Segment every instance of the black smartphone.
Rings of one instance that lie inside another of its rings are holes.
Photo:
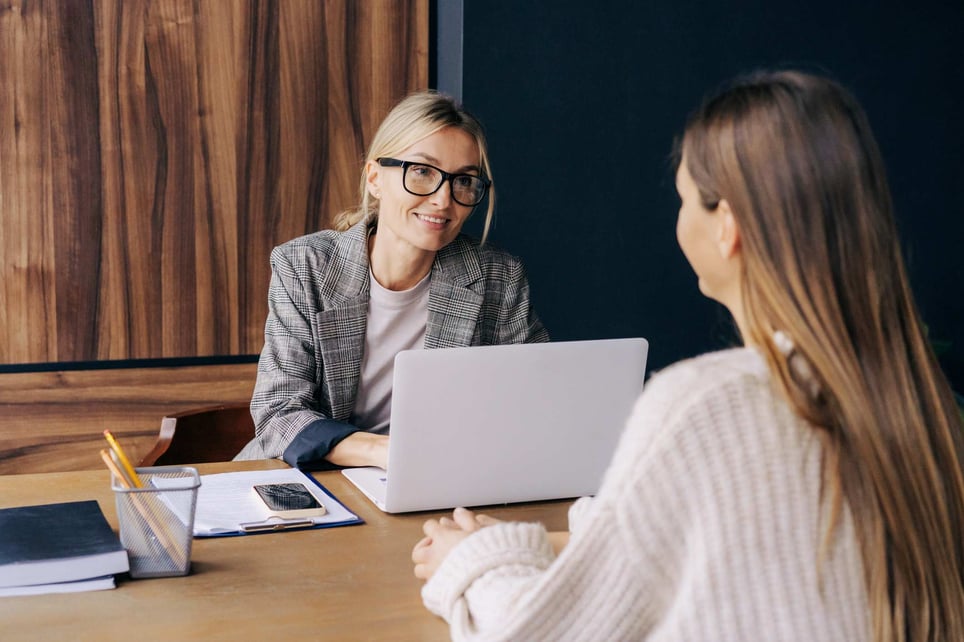
[[[310,517],[318,516],[326,514],[326,509],[309,490],[303,483],[280,483],[255,485],[254,490],[269,509],[273,515],[285,518]]]

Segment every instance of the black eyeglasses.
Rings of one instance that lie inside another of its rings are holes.
[[[467,174],[451,174],[429,164],[384,157],[379,157],[377,161],[382,167],[403,167],[403,186],[407,192],[419,196],[428,196],[438,191],[446,180],[450,181],[452,198],[456,203],[471,207],[481,202],[491,184],[489,180],[483,177]]]

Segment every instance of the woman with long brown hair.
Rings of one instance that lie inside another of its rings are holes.
[[[678,149],[677,188],[682,199],[676,235],[704,293],[729,308],[746,346],[679,363],[652,378],[641,396],[597,498],[577,502],[570,513],[570,538],[556,557],[560,539],[536,525],[502,523],[459,509],[452,519],[430,520],[413,556],[427,606],[451,622],[453,637],[524,639],[619,639],[964,641],[964,428],[952,393],[928,345],[903,265],[883,163],[862,109],[844,89],[830,80],[793,71],[745,77],[705,103],[690,119]]]

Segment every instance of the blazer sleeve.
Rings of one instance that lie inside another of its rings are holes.
[[[318,469],[329,467],[323,458],[338,442],[359,429],[348,423],[332,419],[321,406],[320,384],[322,371],[321,355],[315,340],[311,320],[315,313],[310,287],[301,276],[282,246],[273,250],[271,258],[272,273],[268,297],[268,312],[265,330],[265,342],[259,361],[257,379],[251,404],[256,436],[265,457],[283,457],[290,465],[308,469]]]
[[[492,325],[493,335],[492,343],[498,345],[520,343],[549,342],[549,334],[532,305],[529,284],[524,266],[520,260],[507,254],[501,254],[502,269],[496,272],[497,282],[492,289],[500,293],[499,307]]]

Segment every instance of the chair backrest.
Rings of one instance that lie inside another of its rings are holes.
[[[230,461],[255,435],[253,420],[247,403],[235,403],[190,410],[166,416],[162,420],[158,438],[152,450],[140,461],[139,466],[179,465],[209,462]]]

